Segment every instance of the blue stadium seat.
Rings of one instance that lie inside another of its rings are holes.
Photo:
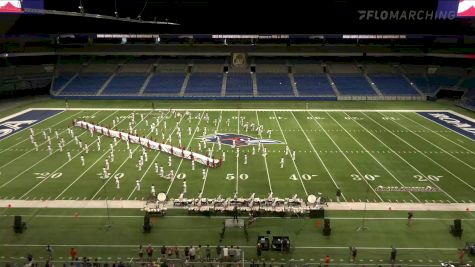
[[[300,96],[319,95],[330,95],[334,96],[335,95],[333,90],[325,74],[294,74],[294,79]]]
[[[227,76],[227,80],[226,95],[230,95],[234,96],[239,95],[244,95],[246,96],[253,95],[253,88],[251,75],[248,73],[228,73]]]
[[[144,82],[147,77],[146,74],[140,74],[122,73],[116,75],[110,82],[101,94],[106,95],[129,95],[138,94]]]
[[[366,95],[376,95],[375,91],[372,88],[365,78],[360,74],[332,74],[333,81],[335,82],[336,86],[339,91],[341,95],[353,95],[357,96]]]
[[[261,74],[256,74],[258,94],[261,96],[266,95],[293,95],[293,92],[288,75],[289,74],[259,73]]]
[[[461,78],[456,76],[434,75],[408,75],[411,81],[415,83],[418,88],[425,94],[432,94],[436,92],[440,87],[450,87],[455,86],[460,79]]]
[[[221,73],[192,73],[188,82],[185,94],[202,95],[220,95],[221,91],[223,76]]]
[[[61,95],[95,95],[107,80],[111,74],[82,74],[77,77],[62,91]]]
[[[74,75],[75,74],[69,73],[62,73],[55,77],[52,89],[53,92],[56,92],[60,90]]]
[[[418,95],[418,93],[402,76],[393,74],[375,74],[369,76],[379,89],[383,95],[389,95],[387,96],[396,95]]]
[[[172,94],[179,95],[185,77],[185,73],[156,73],[150,80],[143,94],[163,94],[174,95]]]

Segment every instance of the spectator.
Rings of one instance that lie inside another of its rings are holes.
[[[153,254],[154,250],[152,246],[151,245],[151,244],[147,247],[146,252],[148,256],[148,260],[151,261],[152,261]]]
[[[202,254],[201,256],[202,251],[201,248],[201,244],[199,244],[199,245],[196,249],[196,257],[198,261],[201,261],[202,259]]]
[[[258,242],[257,245],[257,249],[256,247],[257,251],[257,257],[260,258],[261,258],[262,252],[262,248],[261,243]]]
[[[161,250],[161,256],[164,257],[165,257],[167,248],[166,247],[165,245],[162,245]]]
[[[459,265],[463,265],[464,263],[464,257],[465,253],[464,249],[459,249]]]
[[[240,257],[241,255],[241,250],[238,245],[235,250],[236,260],[238,260],[238,261],[242,258]]]
[[[397,252],[396,248],[393,245],[391,250],[390,257],[390,261],[393,265],[394,264],[396,260]]]
[[[228,260],[228,256],[229,254],[228,253],[229,251],[227,246],[226,245],[223,249],[223,255],[224,261],[227,261]]]
[[[143,247],[144,246],[140,245],[138,250],[138,254],[140,261],[143,261],[143,256],[144,252]]]
[[[171,247],[167,247],[166,252],[169,259],[172,255],[173,254],[172,249]]]
[[[51,260],[53,259],[53,250],[52,248],[48,243],[47,247],[48,259]]]
[[[45,267],[53,267],[53,265],[51,264],[49,260],[47,260],[45,264]]]
[[[350,252],[353,264],[355,262],[356,262],[357,251],[356,247],[350,247]]]
[[[175,257],[178,258],[179,258],[179,250],[177,246],[175,246],[174,249]]]
[[[184,251],[186,259],[187,260],[191,259],[189,257],[189,247],[185,247],[185,251]]]
[[[326,267],[328,267],[331,261],[331,259],[329,255],[326,255],[324,261]]]
[[[407,225],[410,226],[411,226],[413,216],[413,212],[411,211],[409,212],[408,213],[408,218]]]
[[[211,251],[209,245],[209,243],[206,247],[206,261],[208,261],[208,263],[211,259]]]
[[[70,255],[72,260],[76,259],[77,258],[77,254],[78,254],[76,249],[74,247],[70,249]]]
[[[216,248],[216,250],[217,258],[220,259],[221,255],[222,249],[219,243]]]
[[[33,257],[31,253],[30,252],[27,256],[27,259],[30,264],[33,260]]]
[[[190,251],[189,249],[190,260],[193,261],[195,260],[195,255],[196,257],[195,250],[194,246],[191,246]]]
[[[336,193],[336,198],[338,203],[340,203],[340,198],[342,194],[341,190],[339,189],[341,188],[337,188]]]

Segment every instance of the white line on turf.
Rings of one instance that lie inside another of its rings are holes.
[[[271,193],[273,192],[271,182],[269,171],[267,160],[267,157],[264,157],[265,166],[268,180],[269,188],[269,189]],[[259,116],[257,111],[255,111],[256,114],[257,124],[260,125]],[[259,135],[262,140],[262,134],[259,130]],[[264,143],[262,146],[264,147]]]
[[[0,165],[0,169],[1,169],[16,161],[18,159],[36,150],[34,149],[36,148],[32,148],[27,150],[22,154],[21,154],[15,158],[10,161],[6,163],[1,166]],[[44,141],[37,146],[40,147],[48,142],[46,141]],[[66,130],[66,129],[62,131],[58,134],[63,134]],[[98,111],[93,114],[96,114],[101,111]],[[30,139],[25,139],[23,142]],[[17,151],[18,151],[18,149],[14,150]],[[21,143],[21,142],[17,143],[17,144]],[[69,118],[73,116],[68,117]]]
[[[49,180],[50,177],[60,170],[65,166],[70,163],[78,156],[82,154],[82,151],[80,151],[80,152],[73,156],[72,155],[71,161],[68,160],[59,167],[53,171],[38,183],[21,196],[18,198],[21,199],[27,195],[42,184],[46,181]],[[114,115],[118,111],[114,112],[102,120],[101,122]],[[91,145],[98,141],[96,140],[89,144],[90,147]],[[86,130],[85,132],[81,133],[78,137],[84,134],[86,134]],[[67,144],[71,142],[72,142],[72,140],[67,143]]]
[[[42,124],[49,121],[51,119],[56,116],[60,114],[62,114],[62,112],[60,113],[54,114],[53,116],[49,117],[41,122],[30,127],[28,127],[24,129],[22,129],[22,131],[29,128],[37,128]],[[4,150],[0,152],[0,154],[1,154],[9,149],[10,149],[27,141],[29,141],[29,138],[23,138],[25,139],[19,142],[16,142],[11,146],[7,148],[2,148],[6,150]],[[49,128],[53,128],[59,124],[60,124],[74,116],[83,112],[84,111],[80,111],[50,126]],[[35,137],[40,136],[42,132],[38,131],[37,132],[34,136]],[[8,139],[10,136],[2,140],[2,142]],[[46,143],[47,142],[44,142],[39,145],[40,146]],[[4,165],[2,166],[0,166],[0,169],[4,167]],[[32,149],[28,151],[31,151],[35,149]],[[65,132],[63,131],[59,133],[62,134],[60,133]],[[19,131],[20,132],[15,132],[17,133],[21,132]]]
[[[322,126],[315,118],[310,112],[306,112],[311,116],[312,119],[323,131],[335,146],[350,164],[360,177],[364,177],[360,171],[346,155],[340,147],[328,133]],[[383,200],[381,197],[374,189],[369,183],[366,179],[362,179],[367,185],[375,194],[382,202]]]
[[[206,169],[205,179],[203,179],[203,181],[201,189],[200,194],[203,194],[204,192],[205,186],[208,178],[208,174],[209,168]],[[220,111],[220,113],[217,124],[216,131],[217,133],[219,130],[219,126],[222,120],[222,111]],[[212,144],[212,148],[211,150],[213,154],[214,152],[215,143]]]
[[[48,155],[44,157],[43,158],[27,168],[8,181],[4,183],[0,186],[0,188],[2,188],[9,184],[11,182],[16,179],[23,174],[43,161],[49,158],[52,155]],[[70,140],[65,146],[73,141],[74,140]],[[53,152],[53,154],[57,152],[59,150],[57,150]],[[101,111],[99,111],[94,114],[96,114]]]
[[[308,193],[306,189],[305,185],[303,181],[299,170],[293,157],[291,156],[292,161],[298,176],[305,193],[306,196],[308,196]],[[283,131],[282,130],[282,126],[281,128],[280,122],[277,115],[275,111],[273,111],[274,117],[277,123],[281,133],[283,137],[286,144],[287,146],[288,144],[288,143]]]
[[[417,136],[421,139],[440,150],[442,152],[448,155],[466,166],[473,170],[475,170],[475,167],[472,166],[459,158],[455,156],[451,153],[449,153],[444,149],[435,144],[436,143],[431,142],[422,136],[411,130],[406,127],[400,123],[394,120],[392,121],[409,132]],[[439,136],[443,137],[444,139],[449,140],[443,136],[439,134]],[[451,142],[453,143],[457,145],[459,145],[458,144],[452,141]],[[462,148],[464,147],[462,146],[461,146]]]
[[[121,168],[125,163],[129,162],[128,156],[122,163],[115,171],[115,172],[111,174],[111,175],[96,192],[92,197],[91,200],[93,200],[101,191],[107,184],[116,174]],[[136,124],[136,127],[146,119],[153,111],[152,109],[146,116],[145,116],[143,120],[140,121],[140,123]],[[141,146],[137,145],[132,152],[133,154]],[[153,132],[149,132],[146,136],[146,137],[150,136]],[[107,199],[107,196],[106,197]]]
[[[395,180],[402,186],[406,186],[401,182],[400,182],[390,170],[386,168],[386,166],[381,163],[374,155],[367,150],[365,146],[364,146],[350,133],[329,113],[327,112],[326,114],[344,130],[360,147],[364,149],[365,152],[369,155]],[[411,192],[408,193],[419,202],[421,202],[419,198],[418,198]]]
[[[3,122],[8,120],[12,118],[14,118],[18,116],[26,113],[32,110],[35,110],[31,108],[29,108],[24,110],[23,110],[5,117],[0,119],[0,123],[4,123]]]
[[[150,168],[154,165],[154,163],[162,151],[160,150],[155,156],[153,160],[151,160],[151,162],[149,166],[144,172],[139,180],[141,183],[143,179],[148,172]],[[127,198],[127,200],[129,200],[138,187],[136,186],[135,185],[132,191]],[[171,137],[175,131],[176,129],[176,127],[174,127],[174,129],[166,140],[167,141],[171,139]],[[179,124],[181,123],[184,117],[183,115],[180,119]],[[165,117],[158,123],[160,124],[165,118]],[[175,175],[179,174],[177,173],[179,172],[175,172]],[[168,114],[169,113],[165,114],[168,115]]]
[[[237,196],[238,192],[239,188],[238,189],[239,175],[239,158],[237,153],[236,158],[236,177],[235,175],[236,180],[235,193]],[[238,130],[238,136],[240,132],[240,110],[238,110],[237,120]]]
[[[182,157],[181,159],[176,170],[175,169],[175,174],[173,178],[171,180],[168,189],[167,187],[166,195],[168,196],[170,190],[176,178],[176,175],[178,175],[178,171],[179,171],[182,164],[184,160]],[[195,129],[193,132],[193,134],[188,143],[187,147],[189,147],[190,146],[197,131],[197,130],[196,126]],[[197,126],[199,126],[201,122],[204,115],[204,111],[203,111],[200,116]],[[209,155],[210,157],[213,155]],[[181,119],[180,122],[178,123],[181,123]],[[182,118],[184,117],[183,115]]]
[[[110,149],[107,149],[100,157],[99,156],[95,162],[94,162],[84,171],[72,182],[64,189],[62,191],[58,196],[56,196],[55,200],[58,200],[59,196],[60,197],[72,186],[80,179],[98,162],[105,156],[109,154]],[[124,119],[120,120],[118,124],[116,125],[118,125],[126,120],[128,116],[125,116]],[[141,121],[137,124],[132,128],[135,129]]]
[[[399,115],[428,130],[431,132],[436,134],[446,140],[454,144],[463,149],[471,154],[475,154],[475,152],[474,152],[462,145],[444,136],[437,131],[425,126],[418,122],[412,119],[407,116],[403,115],[402,113],[398,113]],[[432,123],[433,123],[433,121],[423,116],[418,113],[415,113],[419,116]],[[446,127],[436,123],[438,126],[446,128]],[[453,132],[459,134],[451,129],[450,128],[451,132]],[[467,138],[470,140],[473,140],[469,138]],[[465,135],[462,136],[466,137]]]
[[[360,126],[363,129],[377,140],[383,145],[391,151],[395,155],[398,157],[415,171],[424,177],[427,181],[440,190],[444,193],[451,199],[455,202],[457,202],[458,201],[441,188],[430,179],[418,169],[401,156],[399,153],[397,153],[390,147],[379,138],[371,132],[367,130],[367,128],[363,126],[356,120],[351,120]],[[345,112],[344,114],[347,116],[350,116]],[[393,133],[390,133],[396,136],[398,136]]]
[[[132,248],[136,248],[141,244],[123,244],[125,245],[118,244],[112,245],[114,244],[50,244],[54,247],[101,247],[122,248],[126,248],[130,247]],[[438,250],[447,251],[456,251],[460,248],[456,247],[452,248],[442,247],[435,247],[431,248],[423,247],[398,247],[397,250],[433,250],[440,251]],[[348,246],[334,246],[330,247],[318,246],[303,246],[301,247],[294,247],[300,249],[341,249],[348,250]],[[44,247],[49,244],[0,244],[0,246],[7,247]],[[358,247],[359,250],[391,250],[391,247]],[[243,245],[239,245],[239,247],[246,248],[255,248],[255,246]],[[177,245],[176,247],[184,248],[190,245]],[[161,247],[162,244],[151,245],[157,247]],[[195,229],[190,229],[190,231],[195,231]]]
[[[471,189],[475,191],[475,188],[459,177],[443,166],[421,151],[416,148],[412,145],[408,143],[408,142],[397,135],[391,132],[389,132],[398,138],[418,152],[421,155],[425,157],[445,171],[450,174],[455,178],[459,180],[459,181],[463,183]],[[373,121],[381,127],[387,130],[388,129],[363,112],[362,113],[362,114]]]
[[[336,182],[333,176],[323,161],[319,154],[316,150],[312,143],[303,129],[300,123],[293,112],[291,112],[291,113],[298,125],[302,132],[305,136],[312,149],[324,168],[332,181],[336,188],[341,188]],[[347,201],[345,196],[342,193],[342,198],[346,201]]]

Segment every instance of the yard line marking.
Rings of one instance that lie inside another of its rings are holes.
[[[367,185],[376,195],[380,200],[384,202],[384,201],[381,197],[374,189],[364,177],[364,176],[359,170],[347,156],[342,150],[340,147],[333,139],[328,133],[315,118],[310,112],[307,112],[311,117],[314,122],[318,125],[329,138],[336,147],[341,153],[354,169],[363,179],[362,179]]]
[[[342,128],[357,144],[367,152],[388,174],[392,177],[402,186],[404,186],[404,184],[397,179],[393,173],[389,170],[372,154],[367,150],[365,146],[364,146],[350,133],[331,115],[327,112],[326,114]],[[411,192],[409,192],[411,196],[412,196],[419,202],[421,202],[419,198],[418,198]]]
[[[205,186],[207,179],[209,168],[206,169],[205,179],[203,181],[202,187],[200,193],[203,194]],[[219,130],[219,126],[222,120],[222,110],[220,113],[219,119],[217,123],[216,132]],[[213,141],[212,148],[212,154],[214,151],[215,143]]]
[[[84,244],[50,244],[51,246],[56,247],[99,247],[124,248],[137,248],[140,244]],[[434,247],[430,248],[424,247],[397,247],[398,250],[425,250],[448,251],[456,251],[460,248],[456,247]],[[339,250],[341,249],[348,250],[348,246],[330,246],[326,247],[322,246],[303,246],[301,247],[294,247],[300,249],[335,249]],[[0,244],[0,246],[5,247],[44,247],[49,244],[8,244]],[[391,250],[391,248],[385,247],[358,247],[359,250]],[[248,248],[255,248],[255,246],[249,245],[238,245],[239,247]],[[161,247],[163,244],[152,244],[153,247]],[[190,245],[177,245],[176,247],[184,248]]]
[[[235,192],[236,196],[238,194],[238,190],[239,174],[239,158],[240,157],[236,156],[236,183]],[[240,132],[240,110],[238,110],[237,120],[238,122],[238,136]]]
[[[1,169],[20,158],[36,150],[34,149],[36,148],[31,148],[22,154],[8,162],[8,163],[3,164],[0,168]],[[40,147],[48,142],[46,140],[38,145],[38,147]],[[29,140],[27,137],[24,141],[16,143],[16,145],[17,145],[25,141]],[[73,115],[69,117],[60,122],[61,123],[65,120],[70,118],[74,116],[74,115]],[[66,129],[62,131],[58,134],[61,134],[66,131]],[[12,151],[12,150],[11,146],[10,148],[6,148],[10,151]],[[5,151],[0,152],[0,154],[6,151],[8,150],[3,150]],[[96,114],[101,111],[98,111],[93,114]],[[79,112],[75,114],[75,115],[80,113],[82,112]],[[15,151],[18,151],[18,149],[15,149]],[[49,118],[45,120],[46,122]],[[47,150],[43,150],[41,151],[45,151]]]
[[[405,140],[401,138],[397,135],[393,133],[392,134],[405,143],[410,146],[415,150],[419,152],[419,153],[444,170],[448,173],[450,174],[461,182],[468,186],[470,188],[475,191],[475,188],[456,175],[454,174],[446,168],[434,160],[430,157],[423,153],[419,150],[410,144]],[[362,113],[362,114],[378,124],[381,127],[385,129],[388,129],[379,123],[375,121],[375,120],[364,113]]]
[[[375,135],[371,132],[369,131],[356,120],[351,120],[357,124],[363,129],[377,140],[383,145],[393,152],[393,154],[400,158],[400,159],[408,165],[415,171],[424,177],[429,182],[443,192],[450,198],[455,202],[457,202],[458,201],[454,198],[444,190],[441,188],[431,180],[418,169],[410,163],[399,154],[398,153],[394,153],[394,150],[385,143]],[[394,135],[399,138],[395,133],[389,132],[393,135]],[[350,116],[345,112],[344,112],[345,116]],[[381,124],[380,127],[382,127]]]
[[[159,155],[160,155],[162,151],[160,150],[156,155],[152,161],[151,159],[151,162],[149,166],[144,172],[139,181],[141,182],[145,176],[148,172],[148,171],[154,164],[154,163]],[[171,140],[171,137],[176,130],[176,128],[177,130],[176,125],[173,130],[169,135],[169,136],[166,140],[166,141]],[[129,195],[127,199],[128,201],[130,198],[136,190],[137,187],[135,185],[132,191]],[[182,115],[178,124],[181,124],[184,118]],[[165,117],[158,123],[159,125],[165,118]],[[176,176],[178,173],[179,172],[175,172]]]
[[[268,181],[270,192],[273,193],[270,177],[268,166],[267,159],[267,157],[264,157],[265,164],[266,170]],[[258,113],[259,112],[255,111],[256,115],[257,123],[259,126],[260,124]],[[260,138],[263,139],[262,137],[262,133],[259,131],[258,131]],[[264,145],[263,146],[264,148]]]
[[[166,192],[167,197],[168,195],[168,194],[173,184],[175,179],[176,179],[176,175],[178,175],[178,172],[181,166],[184,159],[182,158],[175,172],[175,176],[171,178],[170,184]],[[193,140],[195,133],[196,135],[197,129],[195,126],[195,130],[193,133],[192,137],[191,137],[189,142],[187,146],[188,147],[189,147]],[[201,122],[204,115],[204,110],[201,114],[200,118],[197,124],[197,126],[199,126]],[[181,119],[180,122],[178,123],[181,123]],[[184,116],[181,117],[184,118]],[[208,167],[207,167],[208,169],[210,168]]]
[[[0,188],[2,188],[9,184],[11,182],[16,179],[21,175],[25,173],[43,161],[49,158],[52,155],[47,155],[47,156],[42,158],[42,159],[38,161],[34,164],[18,174],[14,177],[8,181],[4,183],[0,186]],[[72,138],[68,143],[67,142],[65,146],[70,143],[74,141]],[[56,150],[52,153],[55,153],[59,150]],[[99,111],[94,114],[96,114],[101,111]]]
[[[302,186],[304,190],[306,196],[308,196],[308,192],[307,192],[306,188],[299,171],[294,159],[292,156],[290,156],[294,165],[296,171]],[[274,117],[277,122],[279,128],[284,139],[286,146],[288,146],[288,143],[286,138],[282,130],[282,128],[280,124],[280,122],[277,115],[276,115],[275,111],[273,111]]]
[[[101,191],[114,176],[120,169],[123,165],[129,161],[128,156],[123,162],[116,170],[103,184],[96,193],[92,196],[91,200],[93,200]],[[145,120],[153,111],[152,109],[146,116],[145,116],[143,120],[142,120],[137,124],[135,125],[137,126]],[[133,151],[133,153],[140,147],[142,146],[138,145]],[[148,137],[154,132],[150,132],[145,136]],[[107,199],[107,196],[106,197]]]
[[[84,175],[100,160],[106,155],[109,154],[110,148],[109,148],[94,162],[84,171],[71,183],[64,189],[63,190],[55,199],[56,200],[60,197],[72,186],[80,179],[81,179],[83,175]],[[121,120],[118,124],[119,124],[125,121],[128,117],[129,116],[125,116],[125,118]],[[138,122],[133,128],[134,130],[142,121]]]
[[[302,126],[301,125],[297,119],[293,112],[291,112],[292,115],[296,121],[306,138],[308,142],[312,148],[315,154],[319,160],[322,164],[322,165],[333,182],[336,188],[340,188],[334,179],[332,175],[327,167],[318,153],[310,140],[307,135],[303,130]],[[342,192],[342,197],[345,201],[345,202],[347,201],[346,198]]]
[[[401,116],[424,128],[450,142],[463,149],[471,154],[475,154],[475,152],[474,152],[462,145],[440,134],[436,131],[431,129],[432,128],[427,127],[416,121],[408,117],[403,115],[402,113],[397,113]],[[415,113],[422,117],[428,120],[428,119],[417,113]],[[446,151],[444,150],[442,151],[446,153]],[[436,125],[438,125],[437,123]]]
[[[25,193],[21,196],[20,197],[19,199],[21,199],[31,192],[39,186],[46,181],[55,173],[61,169],[65,166],[73,161],[76,157],[80,155],[82,151],[72,157],[70,162],[69,160],[64,163],[59,167],[53,171],[47,176]],[[110,117],[117,113],[117,111],[108,116],[102,120],[101,121],[101,122],[106,120]],[[87,131],[85,131],[79,135],[78,136],[78,137],[83,135],[87,133]],[[97,138],[96,140],[89,144],[91,147],[96,141],[97,143]],[[72,140],[67,143],[68,144],[74,140]]]
[[[29,141],[29,138],[24,138],[24,140],[20,142],[16,142],[14,145],[7,147],[9,148],[4,148],[4,150],[0,152],[0,154],[6,152],[6,149],[10,149],[24,142]],[[66,118],[48,128],[52,128],[60,124],[74,116],[83,112],[84,111],[80,111]],[[46,123],[47,121],[60,114],[63,114],[63,112],[59,113],[58,113],[48,118],[37,124],[38,125],[43,124],[41,123]],[[18,133],[28,128],[34,128],[35,125],[28,127],[17,132]],[[40,136],[41,132],[41,130],[34,135],[34,137]],[[9,138],[10,136],[2,140],[3,141]],[[46,141],[39,145],[40,146],[48,141]],[[65,131],[63,129],[63,131],[61,133]],[[0,168],[4,168],[2,167],[4,166],[0,167]]]

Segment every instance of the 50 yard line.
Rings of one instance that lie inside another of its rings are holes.
[[[268,181],[269,187],[270,192],[273,193],[271,182],[268,166],[267,159],[267,157],[264,157],[265,164]],[[259,112],[255,111],[257,120],[257,123],[260,127],[259,117],[258,113]],[[261,131],[259,131],[259,135],[261,139],[263,139]],[[265,146],[263,145],[262,145],[263,147]]]
[[[239,172],[239,158],[236,150],[236,177],[235,175],[236,182],[235,193],[236,195],[238,194],[238,190]],[[240,133],[240,122],[241,124],[240,117],[240,111],[238,110],[237,120],[238,122],[238,136]],[[234,149],[238,149],[240,148],[238,147]]]

